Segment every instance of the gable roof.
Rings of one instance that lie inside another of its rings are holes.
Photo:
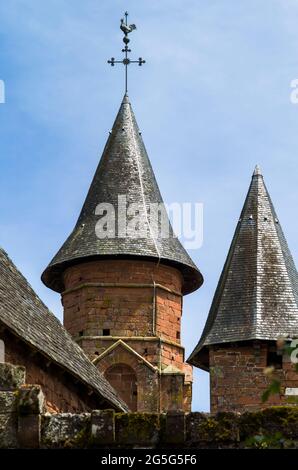
[[[214,297],[206,324],[200,341],[188,360],[192,364],[204,368],[208,368],[208,356],[204,347],[209,345],[255,339],[270,340],[276,340],[281,337],[293,337],[298,336],[298,277],[296,268],[270,197],[267,190],[260,170],[258,165],[253,174],[252,179],[246,199],[218,285]]]
[[[137,358],[139,362],[143,362],[147,367],[155,372],[158,372],[158,368],[152,364],[136,351],[131,347],[124,341],[120,339],[107,348],[98,356],[93,360],[93,363],[96,364],[102,360],[102,359],[108,355],[115,349],[119,347],[122,347],[132,354]]]
[[[163,202],[133,111],[127,95],[125,95],[121,105],[79,217],[74,229],[42,275],[43,282],[49,287],[59,292],[64,291],[63,272],[69,265],[98,258],[130,258],[140,257],[175,266],[183,275],[183,294],[189,293],[199,288],[203,281],[203,277],[181,244],[178,238],[174,236],[172,228],[169,222],[169,236],[165,237],[153,235],[152,224],[149,220],[150,204],[162,204]],[[129,235],[100,239],[96,236],[95,227],[100,217],[94,213],[99,203],[111,204],[115,211],[115,219],[117,228],[119,211],[123,218],[127,210],[118,203],[118,196],[126,197],[127,204],[136,203],[141,207],[139,230],[144,229],[147,233],[137,238]],[[159,229],[162,221],[158,220]]]
[[[127,411],[127,406],[118,396],[116,392],[88,358],[80,347],[76,344],[57,318],[48,309],[34,291],[24,277],[17,269],[4,250],[0,249],[0,321],[10,330],[27,343],[89,387],[106,402],[117,409]]]

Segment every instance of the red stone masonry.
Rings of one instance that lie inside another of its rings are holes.
[[[268,361],[268,354],[271,343],[262,341],[232,343],[224,345],[210,346],[210,373],[211,407],[211,412],[226,411],[235,411],[239,412],[261,410],[273,405],[285,405],[291,403],[291,398],[285,394],[286,388],[298,388],[298,374],[295,370],[294,365],[287,356],[283,355],[281,368],[276,368],[273,374],[266,374],[266,369],[270,364],[270,360]],[[270,396],[269,400],[263,403],[261,398],[263,393],[272,382],[273,378],[281,381],[281,387],[280,394],[274,394]]]
[[[51,412],[69,412],[76,413],[88,411],[99,407],[99,401],[92,395],[88,395],[88,390],[79,383],[75,383],[75,379],[44,356],[32,349],[28,345],[8,331],[1,332],[1,337],[5,343],[5,362],[20,365],[26,367],[26,384],[37,384],[42,387],[45,399],[47,409]]]
[[[182,277],[179,271],[173,267],[142,260],[100,260],[80,264],[67,268],[64,274],[65,290],[61,296],[64,309],[64,325],[92,360],[96,360],[98,366],[115,385],[116,372],[125,366],[134,367],[127,355],[136,353],[151,365],[152,369],[141,361],[145,368],[142,372],[135,370],[138,384],[138,398],[136,407],[137,411],[159,411],[163,409],[181,409],[190,410],[192,371],[191,367],[184,363],[184,349],[181,345],[182,287]],[[173,380],[178,383],[179,393],[174,392],[179,398],[164,400],[160,389],[167,380],[160,381],[158,375],[170,365],[177,373]],[[102,360],[97,359],[119,340],[123,341],[135,352],[121,349],[121,354],[112,352]],[[145,384],[148,392],[148,381],[144,379],[144,374],[150,377],[152,400],[144,399],[146,393]],[[111,360],[118,368],[113,371],[108,371]],[[131,396],[126,400],[132,403],[136,400]],[[118,391],[123,388],[119,381]],[[156,376],[152,378],[153,371]]]

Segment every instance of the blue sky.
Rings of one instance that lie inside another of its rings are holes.
[[[119,57],[122,46],[119,20],[126,8],[130,13],[130,20],[138,24],[131,43],[134,57],[144,56],[147,65],[130,69],[129,94],[165,202],[204,202],[204,245],[190,253],[205,277],[203,288],[185,298],[182,337],[188,355],[199,339],[242,205],[255,163],[260,164],[293,255],[297,261],[297,228],[298,106],[290,102],[290,82],[298,76],[298,2],[293,0],[244,0],[240,2],[233,0],[162,0],[126,0],[48,0],[11,0],[0,4],[0,78],[6,85],[6,103],[0,105],[0,242],[43,300],[60,319],[62,311],[59,296],[41,284],[40,275],[74,225],[123,95],[123,70],[119,67],[111,68],[106,62],[111,56]],[[193,410],[209,410],[208,374],[195,370]]]

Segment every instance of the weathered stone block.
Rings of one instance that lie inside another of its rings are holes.
[[[115,414],[114,410],[94,410],[91,415],[91,443],[94,445],[109,445],[115,443]]]
[[[21,448],[40,448],[40,440],[41,420],[41,416],[37,414],[33,414],[31,415],[27,415],[19,416],[18,423],[18,431],[17,433],[18,437],[18,441]]]
[[[1,391],[0,394],[0,448],[14,448],[18,445],[16,437],[17,429],[16,400],[16,392],[8,391]]]
[[[159,439],[159,432],[160,428],[159,421],[159,415],[154,413],[118,413],[115,415],[116,435],[116,444],[129,445],[135,447],[147,446],[150,447],[155,445]]]
[[[21,385],[25,384],[25,376],[26,372],[24,367],[20,366],[16,366],[8,363],[0,363],[0,390],[14,390],[21,386]]]
[[[183,444],[185,441],[185,414],[182,412],[169,411],[165,416],[165,423],[163,435],[163,441],[167,444],[171,444],[176,445]]]
[[[2,414],[16,412],[17,394],[17,392],[9,392],[11,391],[3,392],[5,391],[0,391],[0,414]]]
[[[44,396],[41,387],[38,385],[32,385],[26,386],[21,387],[18,391],[18,410],[21,415],[26,415],[41,414],[44,410]]]
[[[0,448],[18,448],[17,435],[17,417],[16,413],[6,413],[2,414],[0,411]]]
[[[67,447],[88,447],[90,440],[90,413],[77,414],[63,413],[53,415],[47,414],[43,416],[41,431],[41,443],[42,447],[56,448]]]
[[[238,442],[239,440],[239,433],[237,416],[233,413],[224,412],[213,415],[198,412],[189,414],[186,418],[187,430],[186,442],[187,440],[188,445],[192,446],[197,443],[202,445],[205,443],[213,443],[211,444]]]
[[[239,428],[241,441],[253,436],[262,434],[265,435],[273,435],[278,433],[285,438],[290,439],[298,439],[298,408],[289,406],[285,407],[276,406],[276,407],[269,408],[262,411],[244,413],[239,418]]]

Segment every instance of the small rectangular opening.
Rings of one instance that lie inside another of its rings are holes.
[[[103,329],[103,336],[110,336],[110,329]]]
[[[79,336],[83,336],[84,335],[84,331],[80,331],[79,334]]]
[[[282,354],[273,349],[269,349],[267,355],[267,366],[269,367],[273,367],[276,369],[282,369],[283,363],[283,359]]]
[[[176,339],[179,340],[180,340],[180,331],[177,331],[176,334]]]

